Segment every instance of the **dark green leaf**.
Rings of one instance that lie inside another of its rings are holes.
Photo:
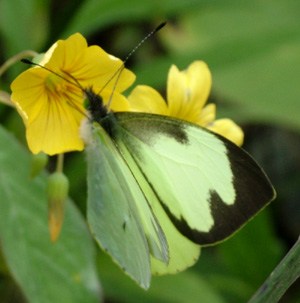
[[[100,288],[94,265],[94,246],[87,227],[83,218],[70,200],[67,203],[66,215],[61,235],[56,243],[50,243],[47,218],[46,183],[46,174],[42,173],[33,180],[29,179],[30,168],[29,163],[30,155],[22,149],[13,137],[0,127],[0,140],[1,144],[0,157],[0,232],[3,255],[14,278],[20,286],[30,303],[51,303],[55,302],[64,303],[95,303],[100,301]]]
[[[150,302],[179,303],[186,302],[193,303],[204,302],[225,303],[214,287],[210,286],[202,275],[198,275],[191,269],[175,275],[157,276],[153,276],[150,289],[146,292],[136,285],[137,284],[124,274],[104,253],[99,256],[99,271],[101,275],[106,295],[110,298],[122,302],[143,302],[145,303]]]

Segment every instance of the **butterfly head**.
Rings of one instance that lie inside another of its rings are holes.
[[[94,92],[92,87],[90,87],[86,89],[83,89],[84,92],[86,97],[84,101],[84,106],[88,112],[92,121],[95,121],[100,122],[100,120],[106,116],[108,111],[107,106],[104,105],[102,97],[98,94]]]

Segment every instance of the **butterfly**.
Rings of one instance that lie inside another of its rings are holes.
[[[276,193],[264,171],[247,152],[225,138],[197,125],[171,117],[153,114],[133,112],[112,112],[107,109],[100,96],[94,93],[91,88],[84,91],[89,101],[88,110],[90,117],[82,126],[81,134],[85,141],[88,167],[87,181],[88,185],[88,199],[87,218],[94,237],[99,244],[127,274],[145,289],[149,288],[152,274],[162,274],[179,272],[195,263],[199,256],[201,246],[215,244],[231,236],[271,201],[275,198]]]

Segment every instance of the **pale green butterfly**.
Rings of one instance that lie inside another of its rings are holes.
[[[225,138],[194,124],[174,118],[154,114],[125,112],[119,113],[109,112],[101,98],[90,89],[83,89],[75,79],[76,84],[83,90],[89,101],[88,110],[91,117],[82,125],[82,133],[85,141],[88,166],[88,203],[87,216],[91,231],[97,242],[129,276],[145,289],[149,288],[152,274],[163,274],[181,271],[195,263],[200,253],[200,246],[214,244],[227,238],[238,230],[267,204],[275,198],[275,192],[270,182],[262,169],[249,154]],[[22,62],[33,64],[28,59]]]
[[[94,236],[102,248],[110,254],[117,264],[144,288],[149,288],[152,273],[161,274],[180,271],[194,263],[199,255],[201,245],[209,245],[224,240],[235,232],[276,196],[275,192],[264,172],[248,153],[223,137],[191,123],[170,117],[144,113],[120,112],[116,113],[108,112],[99,95],[94,94],[92,90],[84,90],[90,102],[88,109],[92,118],[84,126],[88,167],[88,220]]]

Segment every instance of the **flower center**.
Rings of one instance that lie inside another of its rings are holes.
[[[67,84],[65,80],[61,78],[54,74],[50,74],[45,80],[45,86],[46,88],[50,93],[59,94],[65,93],[67,89]]]

